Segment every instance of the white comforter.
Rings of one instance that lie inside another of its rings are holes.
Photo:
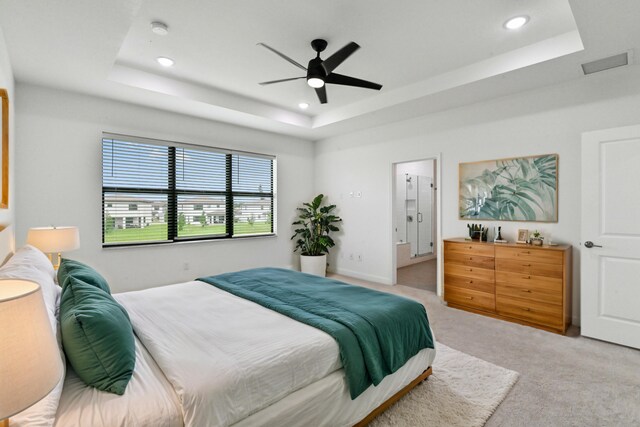
[[[152,427],[183,427],[183,421],[181,408],[173,389],[151,356],[137,338],[135,342],[136,366],[131,380],[127,386],[125,393],[121,396],[99,390],[85,384],[72,369],[68,369],[54,424],[55,427],[125,427],[133,426]]]
[[[336,341],[326,333],[199,281],[185,283],[116,295],[117,299],[125,306],[131,318],[135,332],[156,361],[175,390],[182,404],[186,426],[229,425],[241,420],[340,368],[339,351]]]

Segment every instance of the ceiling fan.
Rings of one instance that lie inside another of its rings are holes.
[[[323,61],[320,57],[320,53],[325,50],[328,44],[326,40],[320,39],[316,39],[311,42],[312,48],[317,52],[317,56],[309,61],[307,68],[280,52],[264,43],[257,43],[262,46],[271,51],[302,70],[306,71],[306,76],[296,77],[258,83],[261,85],[267,85],[306,78],[309,86],[314,88],[319,99],[322,104],[327,103],[327,97],[325,84],[335,84],[380,90],[383,85],[332,72],[360,47],[357,43],[351,42]]]

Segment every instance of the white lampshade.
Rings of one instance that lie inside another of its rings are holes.
[[[0,281],[0,419],[8,418],[36,403],[50,392],[60,380],[63,368],[58,345],[47,314],[40,286],[32,281],[8,279]]]
[[[28,229],[27,243],[36,247],[45,253],[51,253],[64,252],[74,250],[80,247],[79,231],[77,227],[71,226],[66,226],[62,227],[37,227]]]

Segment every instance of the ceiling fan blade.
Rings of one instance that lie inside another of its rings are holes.
[[[337,84],[378,90],[382,89],[382,85],[348,76],[335,73],[332,73],[325,78],[325,83]]]
[[[302,76],[302,77],[289,78],[277,80],[262,82],[258,83],[261,85],[269,85],[271,84],[283,82],[296,80],[306,78],[306,76]]]
[[[342,48],[326,59],[322,62],[322,66],[328,75],[360,47],[356,42],[350,42]]]
[[[316,93],[322,105],[327,103],[327,101],[326,86],[323,86],[319,88],[315,88]]]
[[[276,54],[292,64],[305,71],[307,71],[307,68],[302,65],[289,57],[269,46],[263,43],[258,43],[256,44],[262,46]]]

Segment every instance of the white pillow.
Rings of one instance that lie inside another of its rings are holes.
[[[55,271],[49,258],[34,246],[26,245],[18,250],[0,269],[0,279],[21,279],[34,281],[40,285],[51,326],[57,338],[63,367],[66,367],[64,355],[62,348],[58,316],[61,288],[55,284]],[[49,427],[53,426],[58,405],[64,381],[64,373],[61,379],[51,392],[36,404],[11,418],[9,423],[13,427],[41,427]]]
[[[56,274],[52,264],[48,257],[38,249],[30,245],[27,245],[17,250],[13,256],[0,268],[0,279],[22,279],[34,281],[41,286],[45,304],[50,315],[50,319],[55,319],[56,308],[61,290],[55,283]],[[55,331],[55,322],[52,320],[52,326]]]

